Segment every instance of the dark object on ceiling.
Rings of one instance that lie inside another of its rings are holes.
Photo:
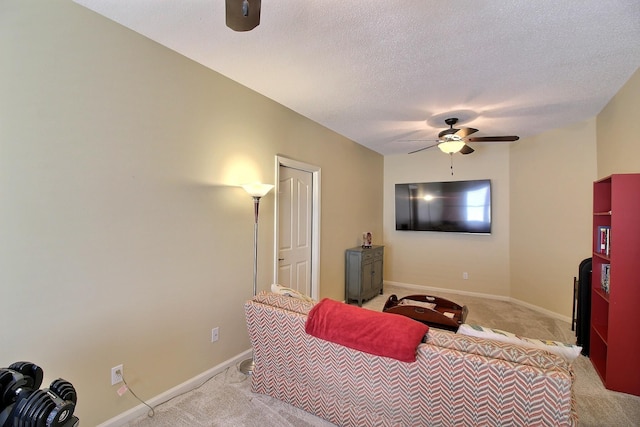
[[[226,10],[226,25],[235,31],[242,32],[251,30],[260,24],[261,0],[225,0]]]

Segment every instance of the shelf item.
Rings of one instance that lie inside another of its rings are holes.
[[[604,385],[608,389],[640,396],[640,369],[635,369],[640,363],[640,331],[637,327],[640,323],[640,295],[638,259],[640,259],[640,174],[615,174],[593,183],[593,245],[591,295],[590,348],[589,356]]]
[[[609,294],[610,285],[609,287],[610,281],[610,264],[602,264],[601,267],[601,288],[605,294]]]
[[[346,250],[345,287],[346,294],[345,298],[345,302],[356,301],[360,307],[363,301],[370,299],[379,294],[383,294],[383,268],[384,246],[374,245],[371,247],[357,247]]]
[[[598,253],[608,256],[610,252],[610,236],[611,226],[599,226],[598,229],[596,249],[597,249]]]

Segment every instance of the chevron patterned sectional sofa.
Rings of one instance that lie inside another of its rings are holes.
[[[255,367],[251,379],[253,392],[268,395],[309,412],[340,426],[573,426],[577,425],[573,387],[574,376],[570,365],[563,359],[549,352],[431,329],[423,342],[417,346],[415,362],[406,362],[367,353],[311,336],[305,332],[305,324],[314,304],[286,296],[263,292],[244,304],[249,334],[254,351]]]

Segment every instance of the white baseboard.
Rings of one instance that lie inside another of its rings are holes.
[[[384,281],[384,285],[388,285],[393,286],[420,291],[430,291],[454,294],[459,295],[464,295],[484,298],[505,301],[511,301],[510,297],[491,294],[482,293],[436,287],[411,284],[399,282]]]
[[[250,349],[233,357],[194,377],[148,400],[147,403],[153,407],[194,389],[214,376],[222,372],[227,368],[235,366],[240,362],[252,356],[252,350]],[[140,403],[139,405],[100,424],[96,427],[116,427],[121,426],[147,413],[150,409]]]
[[[462,295],[478,297],[497,300],[512,302],[516,304],[521,305],[550,317],[564,321],[568,323],[572,322],[571,318],[535,305],[510,297],[506,296],[489,294],[459,290],[445,288],[425,286],[418,285],[399,282],[388,281],[384,281],[384,285],[388,285],[419,291],[429,291],[447,293],[458,295]]]
[[[510,301],[546,315],[553,318],[564,321],[570,324],[572,323],[571,317],[563,315],[529,303],[514,298],[510,298]]]

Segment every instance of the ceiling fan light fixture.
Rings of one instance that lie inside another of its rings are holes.
[[[451,154],[459,152],[465,145],[464,141],[460,140],[448,140],[438,144],[438,148],[443,152],[449,154]]]

